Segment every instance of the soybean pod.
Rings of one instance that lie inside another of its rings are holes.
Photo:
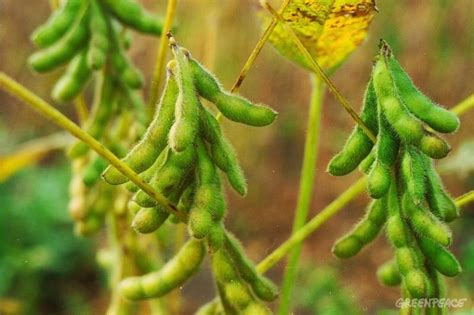
[[[394,164],[397,158],[399,149],[399,140],[395,134],[392,131],[386,119],[386,117],[382,111],[378,111],[378,126],[379,131],[377,137],[377,141],[375,149],[375,160],[374,165],[368,175],[368,180],[367,185],[369,194],[373,199],[378,199],[384,196],[388,191],[391,181],[391,168]]]
[[[172,70],[169,66],[167,79],[161,99],[158,105],[153,119],[143,137],[138,144],[134,146],[131,151],[121,160],[136,172],[140,173],[148,169],[155,161],[159,155],[167,145],[167,136],[173,122],[174,118],[175,105],[178,94],[178,87]],[[116,169],[111,166],[103,173],[104,179],[110,184],[117,185],[128,181],[128,178],[122,174]]]
[[[340,258],[348,258],[357,254],[365,246],[374,240],[382,228],[386,220],[387,202],[386,198],[373,201],[368,207],[365,216],[361,221],[354,226],[352,230],[337,241],[336,242],[332,250],[335,255]]]
[[[52,14],[46,23],[38,27],[32,34],[31,39],[38,47],[45,48],[53,44],[57,41],[64,35],[74,22],[76,17],[79,13],[83,1],[79,0],[67,0],[62,2],[61,6]]]
[[[423,158],[419,152],[413,147],[407,145],[404,149],[402,156],[400,168],[402,169],[400,173],[404,184],[406,186],[407,192],[410,195],[411,199],[415,205],[420,205],[424,201],[426,192],[425,179],[425,172],[424,167]]]
[[[169,133],[169,143],[171,148],[177,152],[181,152],[189,146],[192,145],[198,132],[199,124],[199,113],[200,103],[194,85],[192,70],[190,64],[183,51],[177,44],[173,37],[170,37],[170,43],[173,54],[176,60],[176,78],[179,90],[178,98],[177,98],[175,110],[175,121]]]
[[[231,185],[241,196],[245,196],[247,192],[247,185],[245,177],[237,160],[234,149],[224,136],[217,120],[212,114],[207,111],[204,107],[200,106],[201,118],[201,126],[202,126],[205,139],[209,142],[210,146],[212,160],[222,171],[226,173],[228,181]]]
[[[58,80],[53,89],[52,94],[53,99],[57,101],[62,103],[70,101],[77,97],[81,92],[84,88],[88,81],[91,75],[91,71],[87,63],[87,51],[88,50],[84,49],[76,55],[72,60],[68,66],[66,71],[59,80]]]
[[[415,144],[419,143],[424,134],[421,122],[409,112],[394,85],[383,54],[379,55],[374,68],[373,75],[374,86],[380,108],[384,113],[391,126],[399,136],[403,142]]]
[[[396,261],[393,259],[391,259],[380,266],[377,271],[377,277],[379,281],[383,284],[387,286],[397,286],[401,284],[401,278]]]
[[[137,89],[142,87],[144,82],[143,76],[137,68],[131,63],[124,50],[121,41],[117,32],[109,23],[109,31],[111,39],[110,60],[112,66],[117,73],[120,81],[125,85],[132,89]]]
[[[425,157],[424,161],[426,173],[426,179],[427,195],[428,203],[432,212],[440,219],[446,222],[451,222],[459,216],[459,210],[448,193],[447,193],[442,184],[441,180],[434,167],[433,162],[426,158]]]
[[[230,257],[234,262],[237,269],[240,275],[251,287],[254,294],[264,301],[272,301],[277,298],[278,292],[277,287],[267,278],[258,273],[254,266],[254,264],[245,256],[244,251],[241,245],[235,237],[229,233],[226,233],[225,248]]]
[[[178,253],[159,270],[139,277],[130,277],[121,281],[119,288],[122,295],[128,299],[133,300],[138,300],[161,297],[166,294],[184,284],[191,276],[197,272],[202,262],[206,252],[205,244],[202,241],[191,239],[180,249]]]
[[[374,145],[370,138],[365,133],[358,125],[354,129],[344,145],[343,149],[335,156],[331,160],[328,165],[328,172],[335,176],[343,176],[353,171],[370,153]],[[366,89],[360,118],[374,134],[378,134],[377,113],[377,102],[372,80],[371,79]]]
[[[28,62],[33,69],[38,72],[47,72],[66,63],[71,60],[80,48],[82,48],[86,42],[89,32],[87,23],[88,21],[88,4],[84,2],[81,9],[74,22],[65,35],[59,40],[52,45],[46,48],[34,53],[29,57]]]
[[[196,192],[193,205],[190,211],[189,218],[189,226],[191,235],[196,238],[203,238],[209,233],[210,229],[222,219],[225,211],[225,203],[221,185],[216,169],[207,152],[204,143],[198,140],[197,147],[197,172],[198,184],[196,188]]]
[[[425,297],[427,285],[427,281],[425,273],[421,269],[421,263],[418,258],[416,251],[412,247],[412,240],[409,234],[409,230],[401,215],[396,182],[397,181],[393,180],[388,193],[388,209],[387,234],[389,240],[395,248],[396,259],[399,270],[402,277],[402,281],[408,292],[415,298]]]
[[[459,126],[459,119],[455,114],[450,111],[445,109],[431,101],[428,97],[417,89],[411,79],[392,54],[391,56],[387,57],[387,63],[394,82],[399,93],[404,100],[407,107],[416,117],[425,122],[432,128],[437,131],[444,133],[451,133],[457,130]]]
[[[119,20],[126,25],[138,31],[155,35],[159,36],[162,32],[162,23],[161,19],[146,12],[139,4],[132,0],[104,0],[104,3],[113,15]]]
[[[447,156],[451,150],[449,144],[441,137],[429,131],[424,128],[424,135],[421,140],[419,144],[417,145],[423,153],[430,157],[434,159],[439,159],[443,158]]]
[[[223,90],[217,79],[206,69],[198,62],[191,57],[188,54],[193,74],[195,85],[197,90],[201,96],[215,104],[221,113],[227,118],[233,121],[253,126],[265,126],[271,124],[275,119],[278,113],[266,106],[261,104],[254,104],[248,100],[240,96],[231,94]]]
[[[109,49],[109,28],[108,23],[105,16],[102,8],[98,2],[98,0],[90,0],[90,8],[89,31],[91,35],[89,42],[89,46],[87,54],[87,63],[91,69],[96,70],[102,68],[106,61],[108,49]]]
[[[436,242],[433,241],[426,237],[422,236],[418,238],[418,242],[420,247],[423,252],[427,257],[429,261],[438,271],[444,275],[449,277],[453,277],[459,274],[462,270],[461,266],[453,254],[445,247]]]

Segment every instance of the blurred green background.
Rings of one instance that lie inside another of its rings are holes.
[[[0,314],[102,314],[107,304],[108,292],[99,267],[95,263],[94,250],[105,238],[102,234],[89,240],[73,236],[72,222],[67,214],[69,163],[60,151],[49,155],[38,165],[27,168],[0,184]],[[229,209],[227,225],[242,241],[253,259],[258,262],[288,237],[296,199],[310,89],[309,74],[281,56],[268,44],[263,50],[242,87],[241,94],[253,100],[267,103],[281,113],[273,126],[257,130],[225,121],[224,127],[239,156],[249,181],[249,195],[243,199],[228,193]],[[370,27],[369,38],[333,76],[335,84],[354,106],[359,108],[379,38],[384,38],[390,43],[397,57],[418,86],[436,101],[450,108],[474,92],[474,1],[470,0],[386,0],[377,2],[379,11]],[[363,196],[353,202],[304,243],[303,265],[295,294],[298,314],[387,314],[386,310],[393,309],[400,292],[378,285],[375,273],[376,267],[393,255],[383,236],[356,257],[347,261],[338,261],[330,252],[333,242],[360,217],[369,198]],[[175,35],[179,42],[216,73],[226,88],[231,86],[261,33],[258,0],[180,0],[176,19],[179,27]],[[47,18],[50,11],[48,1],[24,1],[0,0],[0,70],[4,71],[49,101],[49,92],[59,73],[36,75],[27,68],[26,59],[34,49],[28,38],[33,29]],[[329,94],[325,96],[318,168],[311,214],[315,214],[358,178],[356,174],[341,179],[329,176],[325,171],[328,160],[340,148],[354,123]],[[58,131],[56,127],[22,104],[0,92],[0,155],[11,154],[19,143]],[[447,137],[453,148],[452,154],[438,165],[447,187],[454,197],[474,188],[474,137],[472,126],[474,111],[463,115],[460,131]],[[465,272],[449,282],[449,297],[467,298],[463,313],[472,315],[474,292],[474,240],[472,232],[474,209],[472,204],[463,210],[461,219],[452,224],[454,235],[453,251],[460,257]],[[129,53],[149,81],[154,62],[158,39],[134,34],[134,42]],[[209,273],[205,272],[185,288],[185,314],[190,312],[213,296]],[[149,9],[164,14],[167,1],[142,1]],[[279,283],[284,266],[281,262],[268,273]],[[60,108],[75,120],[73,106]]]

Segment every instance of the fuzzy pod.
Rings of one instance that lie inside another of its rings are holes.
[[[223,284],[224,294],[226,297],[226,299],[231,305],[234,309],[239,310],[245,309],[248,304],[252,302],[253,298],[247,287],[245,283],[238,281],[230,282]]]
[[[141,173],[151,167],[157,158],[167,145],[167,136],[173,122],[174,118],[175,105],[178,94],[178,86],[171,69],[168,67],[168,75],[163,94],[155,112],[154,118],[148,127],[146,132],[138,144],[134,146],[131,150],[122,160],[136,172]],[[109,166],[103,174],[104,179],[110,184],[117,185],[128,181],[128,178],[122,174],[115,168]]]
[[[369,174],[374,164],[376,158],[375,155],[375,150],[372,149],[372,150],[369,154],[359,165],[359,171],[367,175]]]
[[[344,145],[343,149],[335,156],[331,160],[328,165],[327,171],[334,176],[343,176],[353,171],[370,153],[374,145],[372,141],[358,125],[354,129]],[[372,80],[371,80],[366,89],[360,118],[374,134],[378,134],[377,113],[377,102]]]
[[[452,238],[451,232],[448,227],[435,216],[424,207],[417,207],[411,212],[410,219],[410,223],[414,230],[416,231],[418,235],[429,238],[434,241],[444,246],[450,245]]]
[[[425,172],[423,158],[421,154],[418,150],[408,145],[405,146],[400,165],[400,174],[402,178],[402,181],[406,187],[406,192],[409,194],[410,198],[415,205],[420,205],[424,201],[426,192],[425,179]]]
[[[214,162],[222,171],[226,173],[227,178],[232,187],[242,196],[245,196],[247,192],[247,183],[245,177],[239,164],[233,147],[223,135],[217,119],[203,107],[201,107],[201,123],[205,139],[210,143],[211,157]]]
[[[182,211],[183,212],[188,213],[193,203],[195,195],[196,186],[195,182],[193,182],[185,188],[184,189],[180,197],[179,198],[177,205],[178,210]],[[192,182],[195,179],[191,179]]]
[[[381,283],[387,286],[396,286],[400,285],[402,280],[401,277],[396,261],[392,259],[386,262],[381,266],[378,268],[377,273],[377,277],[380,283]]]
[[[196,88],[201,96],[215,104],[221,113],[230,120],[252,126],[265,126],[271,124],[278,115],[276,111],[262,104],[254,104],[248,100],[238,95],[234,95],[224,91],[216,77],[207,69],[188,54],[189,61],[191,68]]]
[[[139,233],[144,234],[152,233],[160,227],[166,221],[170,214],[159,206],[151,208],[141,208],[138,212],[134,217],[131,225],[133,229]]]
[[[265,301],[272,301],[276,299],[278,295],[278,290],[275,284],[269,279],[258,273],[253,263],[247,258],[241,245],[233,235],[226,233],[225,248],[230,257],[234,262],[237,269],[240,275],[251,287],[254,294],[261,299]]]
[[[179,287],[185,283],[191,276],[197,272],[206,254],[206,248],[204,242],[193,239],[191,239],[180,249],[178,253],[159,270],[139,277],[132,277],[126,278],[120,282],[119,289],[122,295],[126,298],[132,300],[140,300],[160,297]]]
[[[451,150],[451,148],[445,140],[439,136],[425,129],[425,133],[421,141],[417,145],[423,153],[430,157],[434,159],[441,159],[447,156]]]
[[[50,16],[46,23],[38,27],[31,35],[31,39],[39,48],[45,48],[53,44],[61,38],[73,24],[77,14],[78,16],[83,0],[67,0],[62,2],[61,6]]]
[[[386,233],[389,240],[395,248],[400,248],[408,245],[410,241],[408,234],[409,233],[408,228],[405,223],[401,215],[401,211],[398,197],[397,186],[393,183],[390,188],[387,199],[388,215]]]
[[[196,60],[188,54],[188,56],[193,75],[194,81],[195,86],[199,94],[204,98],[214,103],[215,103],[218,95],[223,92],[222,86],[216,77],[212,73]]]
[[[198,133],[199,125],[199,114],[200,102],[194,86],[194,83],[192,71],[190,63],[182,49],[180,49],[173,38],[171,38],[170,42],[174,56],[176,60],[176,78],[179,90],[175,110],[175,121],[169,133],[169,143],[171,148],[179,153],[184,150],[189,146],[193,144]]]
[[[257,302],[252,302],[254,303],[250,303],[241,313],[243,315],[268,315],[272,314],[271,310],[269,308],[262,304]]]
[[[427,177],[426,185],[427,187],[427,195],[428,203],[432,212],[440,219],[446,222],[451,222],[455,219],[459,217],[459,210],[452,199],[446,191],[443,186],[440,178],[435,169],[433,164],[430,160],[426,158],[424,160]]]
[[[132,0],[104,0],[103,2],[109,10],[119,21],[128,26],[140,32],[155,35],[160,36],[162,32],[163,24],[160,18],[149,13],[142,8],[139,4]]]
[[[208,244],[211,251],[216,251],[220,249],[222,247],[226,240],[226,233],[225,228],[224,228],[222,223],[218,223],[220,224],[214,224],[211,228],[208,234],[207,239]]]
[[[431,101],[429,98],[417,89],[408,75],[395,58],[392,56],[387,59],[388,67],[397,89],[404,100],[407,107],[411,112],[421,120],[427,123],[432,128],[437,131],[444,133],[451,133],[457,130],[460,124],[459,119],[455,114],[445,109]]]
[[[101,174],[106,167],[108,166],[108,162],[101,157],[100,156],[96,156],[88,166],[83,170],[82,175],[82,179],[84,183],[87,187],[90,187],[94,185],[100,178]]]
[[[116,95],[114,91],[117,83],[110,77],[104,76],[101,91],[99,96],[96,101],[94,101],[91,112],[86,122],[84,128],[90,135],[96,139],[100,139],[105,131],[110,119],[114,112],[116,103]],[[76,158],[83,155],[88,152],[89,148],[88,145],[79,141],[74,143],[68,151],[68,155],[72,158]]]
[[[399,95],[392,80],[390,73],[387,67],[385,59],[383,57],[379,56],[374,68],[373,75],[374,86],[379,104],[387,119],[391,126],[403,142],[416,144],[420,141],[424,134],[421,122],[409,112]]]
[[[369,194],[371,198],[375,199],[379,199],[386,195],[390,187],[392,180],[391,172],[389,168],[380,162],[376,161],[374,165],[368,175],[367,188]]]
[[[332,250],[335,255],[340,258],[348,258],[355,255],[366,245],[373,241],[380,231],[386,220],[386,208],[387,204],[385,198],[371,202],[367,209],[364,218],[354,226],[352,230],[337,241],[336,242]]]
[[[101,69],[105,63],[107,58],[107,54],[110,45],[108,37],[109,37],[109,28],[107,20],[102,8],[98,2],[98,0],[90,0],[90,8],[89,31],[91,35],[89,42],[89,47],[87,53],[87,63],[90,69],[97,70]]]
[[[166,196],[176,194],[184,189],[185,182],[195,164],[195,149],[191,146],[181,153],[177,153],[169,149],[168,152],[167,159],[163,162],[162,166],[156,169],[156,173],[152,178],[149,183],[153,188]],[[144,207],[149,207],[156,206],[158,202],[143,191],[140,190],[135,196],[134,199],[136,202]]]
[[[457,276],[462,270],[461,266],[455,257],[446,247],[442,246],[438,243],[433,241],[426,237],[420,236],[418,240],[419,245],[422,251],[426,256],[431,264],[441,273],[446,276],[451,277]]]
[[[72,59],[67,68],[65,72],[55,85],[52,92],[52,98],[56,101],[62,103],[68,102],[73,100],[79,95],[86,85],[90,78],[92,73],[87,63],[87,51],[83,50]]]
[[[427,288],[427,277],[420,269],[415,269],[410,271],[403,277],[403,281],[408,290],[413,298],[421,298],[425,297]]]
[[[38,72],[48,72],[70,61],[85,44],[87,40],[89,32],[87,24],[88,20],[88,16],[86,13],[78,14],[73,24],[62,38],[50,46],[34,53],[28,58],[28,62],[33,69]]]
[[[132,89],[138,89],[142,87],[144,83],[144,80],[142,75],[138,68],[136,68],[127,56],[120,39],[113,27],[109,27],[111,37],[110,62],[113,68],[116,72],[119,79],[122,83]]]
[[[139,174],[140,178],[144,181],[148,183],[149,183],[156,174],[158,170],[162,167],[163,164],[167,159],[168,154],[169,150],[165,147],[151,167]],[[140,189],[136,184],[131,181],[127,181],[129,182],[126,182],[125,187],[128,191],[135,193],[139,191]]]

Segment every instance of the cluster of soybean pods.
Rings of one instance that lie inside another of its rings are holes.
[[[456,115],[434,103],[414,86],[412,81],[395,58],[387,44],[381,40],[381,50],[375,61],[371,79],[366,90],[361,119],[376,136],[375,145],[358,125],[346,142],[343,149],[329,163],[328,170],[332,175],[341,176],[348,174],[359,166],[360,170],[368,175],[367,182],[367,192],[375,200],[368,206],[365,216],[351,231],[336,242],[333,249],[334,254],[342,259],[354,256],[365,246],[374,240],[385,224],[387,236],[394,249],[395,258],[382,265],[378,271],[379,281],[390,286],[401,285],[402,295],[408,298],[440,298],[444,296],[441,275],[452,277],[458,275],[461,270],[460,264],[448,249],[452,238],[450,230],[445,223],[453,221],[459,214],[454,202],[445,190],[431,160],[445,157],[450,151],[449,144],[434,132],[447,133],[455,132],[460,124]],[[434,307],[425,310],[430,314],[437,314],[442,311]]]

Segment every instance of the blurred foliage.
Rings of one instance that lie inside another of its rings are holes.
[[[318,266],[314,265],[308,265],[303,267],[299,275],[300,281],[295,289],[296,305],[308,311],[312,314],[338,315],[343,314],[348,314],[355,315],[364,314],[357,303],[356,298],[349,290],[344,288],[338,276],[338,270],[332,267],[322,265]]]
[[[65,163],[51,167],[25,169],[10,180],[0,185],[0,203],[2,207],[0,214],[0,283],[0,296],[21,300],[21,314],[75,314],[73,309],[66,306],[77,304],[78,299],[83,301],[85,292],[81,289],[81,284],[89,286],[95,279],[94,257],[90,241],[75,237],[72,233],[72,224],[67,213],[69,170]],[[47,310],[40,307],[48,304]],[[64,313],[58,312],[61,308]]]

